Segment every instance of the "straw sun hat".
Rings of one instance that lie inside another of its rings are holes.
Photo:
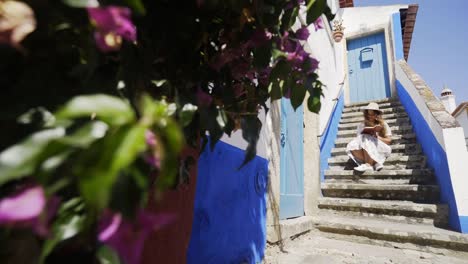
[[[382,112],[379,108],[378,104],[373,102],[372,102],[370,103],[365,107],[362,110],[362,111],[369,110],[377,111],[380,115]]]

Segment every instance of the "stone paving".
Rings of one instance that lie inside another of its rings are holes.
[[[312,230],[294,239],[283,242],[283,252],[279,244],[267,246],[264,264],[300,264],[304,263],[321,264],[332,264],[336,263],[357,264],[389,264],[400,263],[404,264],[409,263],[434,264],[468,264],[468,253],[452,251],[450,250],[416,246],[412,244],[405,244],[390,242],[370,240],[361,237],[353,236],[346,236],[321,232],[317,230]]]

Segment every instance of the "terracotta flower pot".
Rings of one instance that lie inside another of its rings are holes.
[[[335,41],[336,43],[337,41],[337,43],[341,41],[343,37],[343,32],[341,31],[336,31],[334,32],[333,33],[333,37]]]

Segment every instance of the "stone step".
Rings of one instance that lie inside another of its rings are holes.
[[[385,121],[389,126],[393,126],[410,125],[410,121],[408,117],[403,117],[405,118],[400,118],[386,119]],[[358,124],[362,123],[362,120],[354,122],[341,124],[338,125],[339,130],[344,129],[352,128],[352,129],[356,130]]]
[[[379,179],[371,179],[367,178],[359,179],[330,179],[325,181],[328,183],[338,183],[359,184],[371,184],[376,185],[380,184],[391,185],[416,184],[430,184],[435,182],[431,179],[427,178],[423,176],[410,176],[412,177],[401,178]]]
[[[409,134],[399,135],[393,135],[392,138],[392,144],[415,144],[416,142],[416,137],[414,133],[407,133]],[[354,138],[350,137],[348,138],[337,138],[335,142],[335,147],[337,148],[342,147],[346,147],[346,145]]]
[[[371,239],[415,244],[421,246],[429,246],[455,250],[460,251],[468,251],[468,235],[443,229],[428,225],[420,224],[416,224],[398,223],[376,219],[360,217],[346,216],[337,217],[337,216],[325,214],[320,214],[312,218],[315,226],[322,231],[348,235],[363,236]]]
[[[406,175],[414,175],[412,176],[425,175],[432,176],[434,172],[430,169],[414,169],[392,170],[386,170],[384,169],[380,171],[368,172],[358,172],[351,170],[333,170],[329,169],[324,172],[324,176],[350,176],[371,177],[375,177],[396,176],[400,176],[402,177]]]
[[[429,184],[434,183],[433,179],[429,177],[419,175],[417,176],[394,177],[388,178],[371,178],[365,177],[363,178],[359,177],[355,177],[350,179],[348,178],[330,177],[326,177],[326,183],[337,183],[370,184],[376,185],[380,184],[393,185],[416,184]]]
[[[340,123],[341,124],[351,123],[362,122],[364,121],[364,117],[362,116],[360,116],[355,117],[346,117],[348,118],[343,117],[341,118]],[[385,120],[390,119],[403,118],[407,118],[408,116],[406,112],[402,112],[398,113],[391,113],[382,115],[383,119]]]
[[[384,114],[399,113],[399,112],[406,113],[406,112],[403,106],[400,105],[400,106],[384,108],[381,108],[382,113]],[[363,117],[363,108],[359,108],[355,111],[351,111],[345,112],[342,114],[342,118],[359,117]]]
[[[384,221],[388,221],[396,223],[406,223],[417,224],[432,225],[436,225],[442,228],[442,224],[436,223],[433,218],[424,218],[407,216],[397,215],[378,214],[366,212],[356,211],[345,211],[329,209],[324,208],[319,211],[320,214],[326,214],[332,217],[356,217],[354,218],[362,217],[376,219]],[[443,227],[447,226],[445,224]]]
[[[418,144],[391,144],[390,146],[392,150],[392,153],[405,153],[409,155],[412,154],[420,154],[422,153],[421,146]],[[333,148],[331,152],[332,157],[340,155],[346,155],[346,149],[345,147],[342,147],[338,148]]]
[[[370,184],[330,183],[326,182],[321,184],[322,193],[326,197],[353,198],[375,199],[380,200],[402,200],[426,202],[434,202],[439,200],[439,187],[435,185],[404,184],[400,185],[394,184],[387,185],[381,184]]]
[[[386,164],[385,162],[383,169],[381,170],[395,170],[414,169],[423,169],[427,167],[418,162],[417,163],[413,162],[409,162],[405,164],[401,163],[395,164]],[[349,163],[343,166],[337,165],[329,166],[329,169],[334,170],[353,170],[354,167],[356,167],[356,164],[352,163],[353,164]]]
[[[444,204],[424,204],[405,201],[383,200],[357,199],[349,198],[337,198],[323,197],[319,199],[318,208],[323,209],[332,210],[340,212],[346,212],[346,215],[353,211],[355,216],[362,216],[380,218],[401,222],[416,223],[434,224],[438,226],[447,226],[448,212],[448,205]]]
[[[384,165],[395,164],[419,163],[423,166],[424,166],[426,161],[426,157],[422,155],[407,155],[404,153],[392,153],[385,161]],[[356,164],[346,155],[338,155],[340,156],[335,156],[328,159],[328,164],[331,166],[344,166],[348,165],[349,162],[352,165]]]
[[[372,102],[376,103],[380,106],[381,104],[390,103],[400,103],[398,99],[399,98],[384,98],[384,99],[368,101],[359,102],[355,103],[347,104],[346,103],[345,108],[360,107],[365,106]]]
[[[400,176],[402,175],[391,176],[387,175],[379,177],[361,177],[360,175],[346,176],[339,176],[333,175],[335,176],[325,176],[326,182],[329,183],[359,184],[371,184],[376,185],[380,184],[389,185],[394,185],[417,184],[435,184],[435,180],[432,176],[422,175],[410,175]]]
[[[402,170],[387,170],[375,171],[359,172],[352,170],[325,170],[324,177],[327,182],[350,183],[379,184],[429,184],[434,182],[433,172],[429,169],[406,169]]]
[[[410,125],[405,125],[403,126],[390,126],[390,129],[393,135],[397,135],[406,134],[409,132],[411,133],[412,131],[412,126]],[[339,138],[351,137],[355,137],[357,136],[356,132],[356,128],[349,128],[345,129],[342,129],[338,131],[337,136]]]
[[[394,101],[390,102],[386,102],[380,103],[378,104],[380,109],[382,110],[387,109],[391,109],[393,108],[402,106],[402,104],[398,101]],[[350,105],[351,106],[345,106],[343,110],[343,115],[344,113],[357,112],[361,112],[362,110],[367,104],[365,105],[354,106]]]

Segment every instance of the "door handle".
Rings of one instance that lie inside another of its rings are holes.
[[[284,133],[281,133],[280,137],[280,141],[281,147],[284,147],[285,143],[286,140],[285,135]]]
[[[352,74],[353,72],[352,68],[351,70],[350,68],[349,73]]]

